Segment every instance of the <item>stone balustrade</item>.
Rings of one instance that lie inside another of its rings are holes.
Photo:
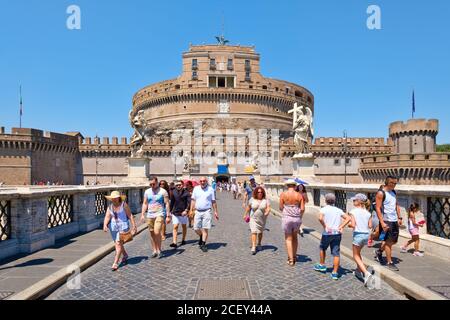
[[[104,196],[116,189],[127,196],[127,201],[133,213],[140,213],[144,192],[148,185],[109,185],[107,186],[88,186],[34,187],[0,188],[0,259],[22,253],[31,253],[54,245],[56,240],[78,233],[88,232],[102,226],[107,204]]]
[[[405,223],[407,222],[407,210],[412,202],[417,202],[420,206],[421,210],[425,216],[426,228],[420,228],[421,240],[421,247],[428,253],[450,260],[450,186],[432,185],[415,186],[411,185],[398,185],[396,189],[398,202],[401,209],[401,214]],[[379,189],[379,185],[362,184],[326,184],[314,183],[306,186],[309,201],[308,207],[318,209],[325,205],[325,194],[332,193],[336,195],[336,206],[348,212],[354,207],[351,198],[358,193],[364,193],[374,202],[375,196]],[[285,190],[285,186],[280,183],[266,183],[265,186],[268,197],[273,200],[278,201],[280,194]],[[401,233],[402,238],[410,238],[409,234],[403,225]]]

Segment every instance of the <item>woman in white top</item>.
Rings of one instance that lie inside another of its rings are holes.
[[[262,239],[265,228],[267,217],[270,213],[270,206],[269,202],[266,198],[265,190],[261,187],[256,187],[253,192],[253,196],[250,200],[243,218],[250,224],[251,234],[252,247],[251,251],[254,256],[258,247],[260,251],[261,243]]]
[[[355,274],[358,278],[362,274],[364,278],[364,286],[371,286],[372,274],[367,269],[362,259],[361,251],[364,246],[368,244],[369,237],[372,226],[372,215],[368,210],[371,206],[371,201],[363,194],[357,194],[352,200],[355,208],[351,210],[350,214],[351,218],[351,222],[349,226],[354,229],[353,236],[353,257],[357,265]]]

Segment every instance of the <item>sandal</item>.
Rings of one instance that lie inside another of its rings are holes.
[[[121,261],[122,264],[127,264],[128,256],[129,255],[127,255],[123,257]]]
[[[119,267],[118,264],[114,263],[111,268],[112,270],[113,271],[117,271]]]

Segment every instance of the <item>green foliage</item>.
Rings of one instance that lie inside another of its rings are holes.
[[[437,152],[441,152],[450,153],[450,144],[446,144],[442,145],[437,145]]]

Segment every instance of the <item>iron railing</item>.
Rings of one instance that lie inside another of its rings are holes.
[[[62,225],[70,223],[73,221],[73,195],[59,195],[57,196],[52,196],[48,198],[48,228],[53,228]]]
[[[106,213],[107,209],[107,199],[104,197],[109,194],[106,191],[104,192],[97,192],[95,196],[95,214],[97,215],[101,215]]]
[[[450,198],[433,198],[429,197],[427,200],[427,232],[432,235],[448,239],[450,239]]]
[[[313,189],[313,195],[314,205],[316,206],[320,206],[320,189]]]
[[[11,202],[9,201],[2,201],[4,200],[0,201],[0,241],[2,241],[10,239],[11,235]]]
[[[347,196],[346,191],[340,190],[335,190],[336,202],[336,206],[345,212],[347,211]]]

